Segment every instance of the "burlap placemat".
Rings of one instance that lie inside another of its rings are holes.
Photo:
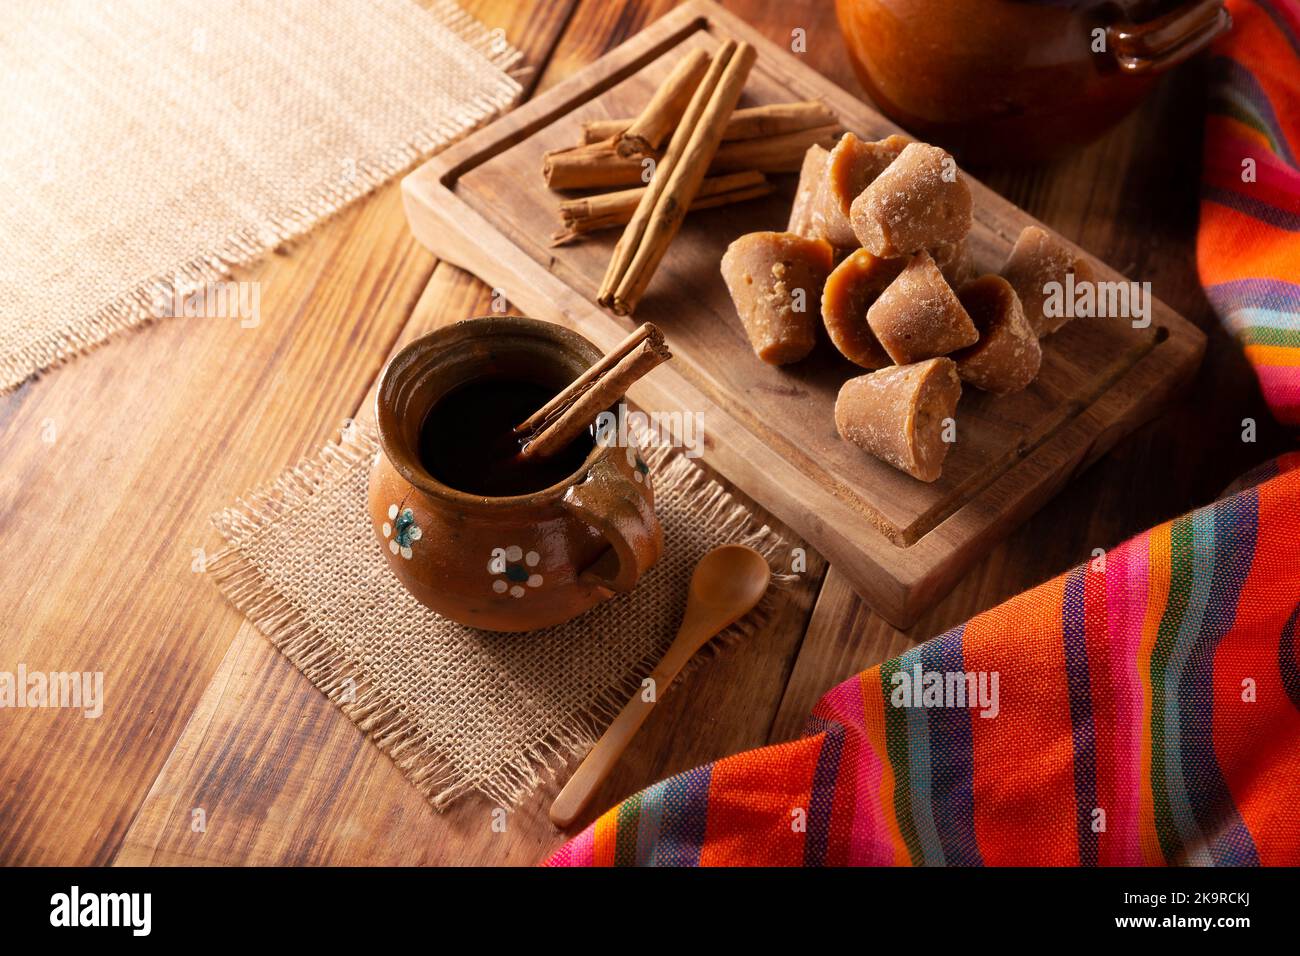
[[[646,453],[655,484],[656,510],[665,531],[665,554],[632,593],[609,600],[568,624],[524,635],[481,632],[450,622],[418,604],[388,570],[367,515],[367,475],[378,445],[369,426],[361,426],[214,518],[228,545],[209,565],[224,592],[319,689],[336,702],[440,810],[465,793],[477,792],[505,807],[511,806],[542,782],[542,774],[587,751],[669,645],[683,612],[689,579],[697,559],[717,544],[739,541],[758,548],[774,565],[774,587],[760,607],[718,639],[723,642],[752,630],[767,615],[775,591],[789,584],[789,544],[687,458],[664,447]]]
[[[117,0],[111,4],[68,0],[5,0],[0,6],[0,316],[0,393],[117,332],[156,317],[232,312],[227,290],[195,307],[198,292],[322,219],[513,103],[521,87],[505,72],[519,57],[509,44],[447,0],[430,0],[424,9],[409,0]]]

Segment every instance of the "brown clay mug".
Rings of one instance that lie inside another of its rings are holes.
[[[839,23],[856,74],[872,100],[908,132],[953,150],[967,163],[1042,159],[1093,139],[1132,109],[1150,88],[1157,74],[1191,57],[1232,25],[1222,0],[836,0]]]
[[[526,380],[559,391],[602,356],[586,338],[564,327],[528,318],[503,316],[468,319],[424,336],[399,351],[382,371],[375,404],[381,448],[370,473],[368,511],[390,568],[417,599],[436,612],[462,624],[494,631],[524,631],[563,623],[616,593],[629,591],[662,554],[663,532],[655,517],[650,471],[637,450],[597,442],[578,470],[552,486],[510,497],[485,497],[450,488],[428,472],[419,455],[421,431],[430,409],[453,389],[481,378]]]

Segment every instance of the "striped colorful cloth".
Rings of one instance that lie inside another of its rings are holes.
[[[1264,397],[1279,421],[1300,427],[1300,163],[1300,0],[1228,0],[1235,27],[1216,47],[1216,78],[1206,127],[1203,192],[1198,243],[1198,269],[1208,298],[1230,333],[1238,339],[1257,372]]]
[[[729,757],[663,781],[622,802],[552,856],[548,865],[1019,865],[1300,864],[1300,453],[1267,465],[1246,489],[1134,538],[1106,554],[839,685],[817,704],[802,739]],[[901,696],[915,685],[923,689],[917,700]]]

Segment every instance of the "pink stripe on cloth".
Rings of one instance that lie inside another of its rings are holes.
[[[892,842],[886,824],[881,815],[876,797],[879,791],[882,768],[879,756],[871,745],[865,730],[865,708],[861,679],[856,676],[837,686],[825,696],[813,712],[818,716],[838,722],[845,728],[845,749],[852,748],[857,756],[854,807],[850,831],[847,864],[852,865],[889,865],[893,858]]]
[[[1278,419],[1285,424],[1300,424],[1300,367],[1257,364],[1255,368],[1263,395]]]
[[[1144,692],[1136,664],[1148,603],[1149,539],[1144,533],[1108,552],[1106,581],[1108,626],[1112,655],[1111,678],[1114,683],[1115,720],[1115,782],[1112,792],[1117,797],[1108,822],[1108,838],[1102,845],[1108,846],[1113,857],[1101,861],[1110,865],[1140,865],[1142,861],[1139,826],[1139,801],[1141,746],[1143,728]]]
[[[1251,198],[1258,198],[1260,191],[1271,195],[1292,194],[1300,180],[1300,172],[1288,165],[1284,159],[1274,153],[1261,149],[1258,141],[1230,132],[1220,132],[1216,130],[1211,144],[1207,147],[1202,172],[1207,183]],[[1247,183],[1242,180],[1242,157],[1255,159],[1254,178]]]
[[[544,863],[548,866],[559,866],[590,867],[594,866],[594,826],[589,825],[576,837],[566,844]]]

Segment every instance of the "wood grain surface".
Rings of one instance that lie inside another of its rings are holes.
[[[106,707],[98,721],[55,709],[0,711],[0,863],[393,863],[532,864],[560,842],[539,795],[495,829],[491,806],[467,801],[443,815],[433,812],[389,762],[193,570],[194,550],[218,545],[207,515],[317,448],[361,407],[387,353],[421,331],[487,309],[489,289],[420,249],[406,227],[397,188],[391,184],[239,278],[262,282],[261,323],[251,330],[218,320],[172,320],[113,341],[0,399],[0,669],[104,670]],[[1214,323],[1195,277],[1194,248],[1204,76],[1197,63],[1167,79],[1140,111],[1099,142],[1051,166],[977,171],[985,183],[1128,275],[1153,282],[1155,293],[1210,334],[1208,357],[1187,400],[1110,452],[985,557],[905,635],[865,610],[838,573],[816,562],[769,627],[700,667],[662,701],[596,802],[605,805],[663,776],[742,748],[796,735],[811,704],[831,685],[1165,518],[1212,498],[1240,472],[1288,447],[1287,436],[1271,423],[1245,361]],[[669,3],[474,0],[463,5],[524,50],[530,85],[545,91],[670,8]],[[806,29],[810,62],[841,86],[857,92],[828,3],[803,8],[758,0],[726,4],[776,42],[787,43],[793,27]],[[1256,443],[1241,442],[1243,417],[1260,425]],[[205,831],[192,829],[195,808],[204,809]]]

